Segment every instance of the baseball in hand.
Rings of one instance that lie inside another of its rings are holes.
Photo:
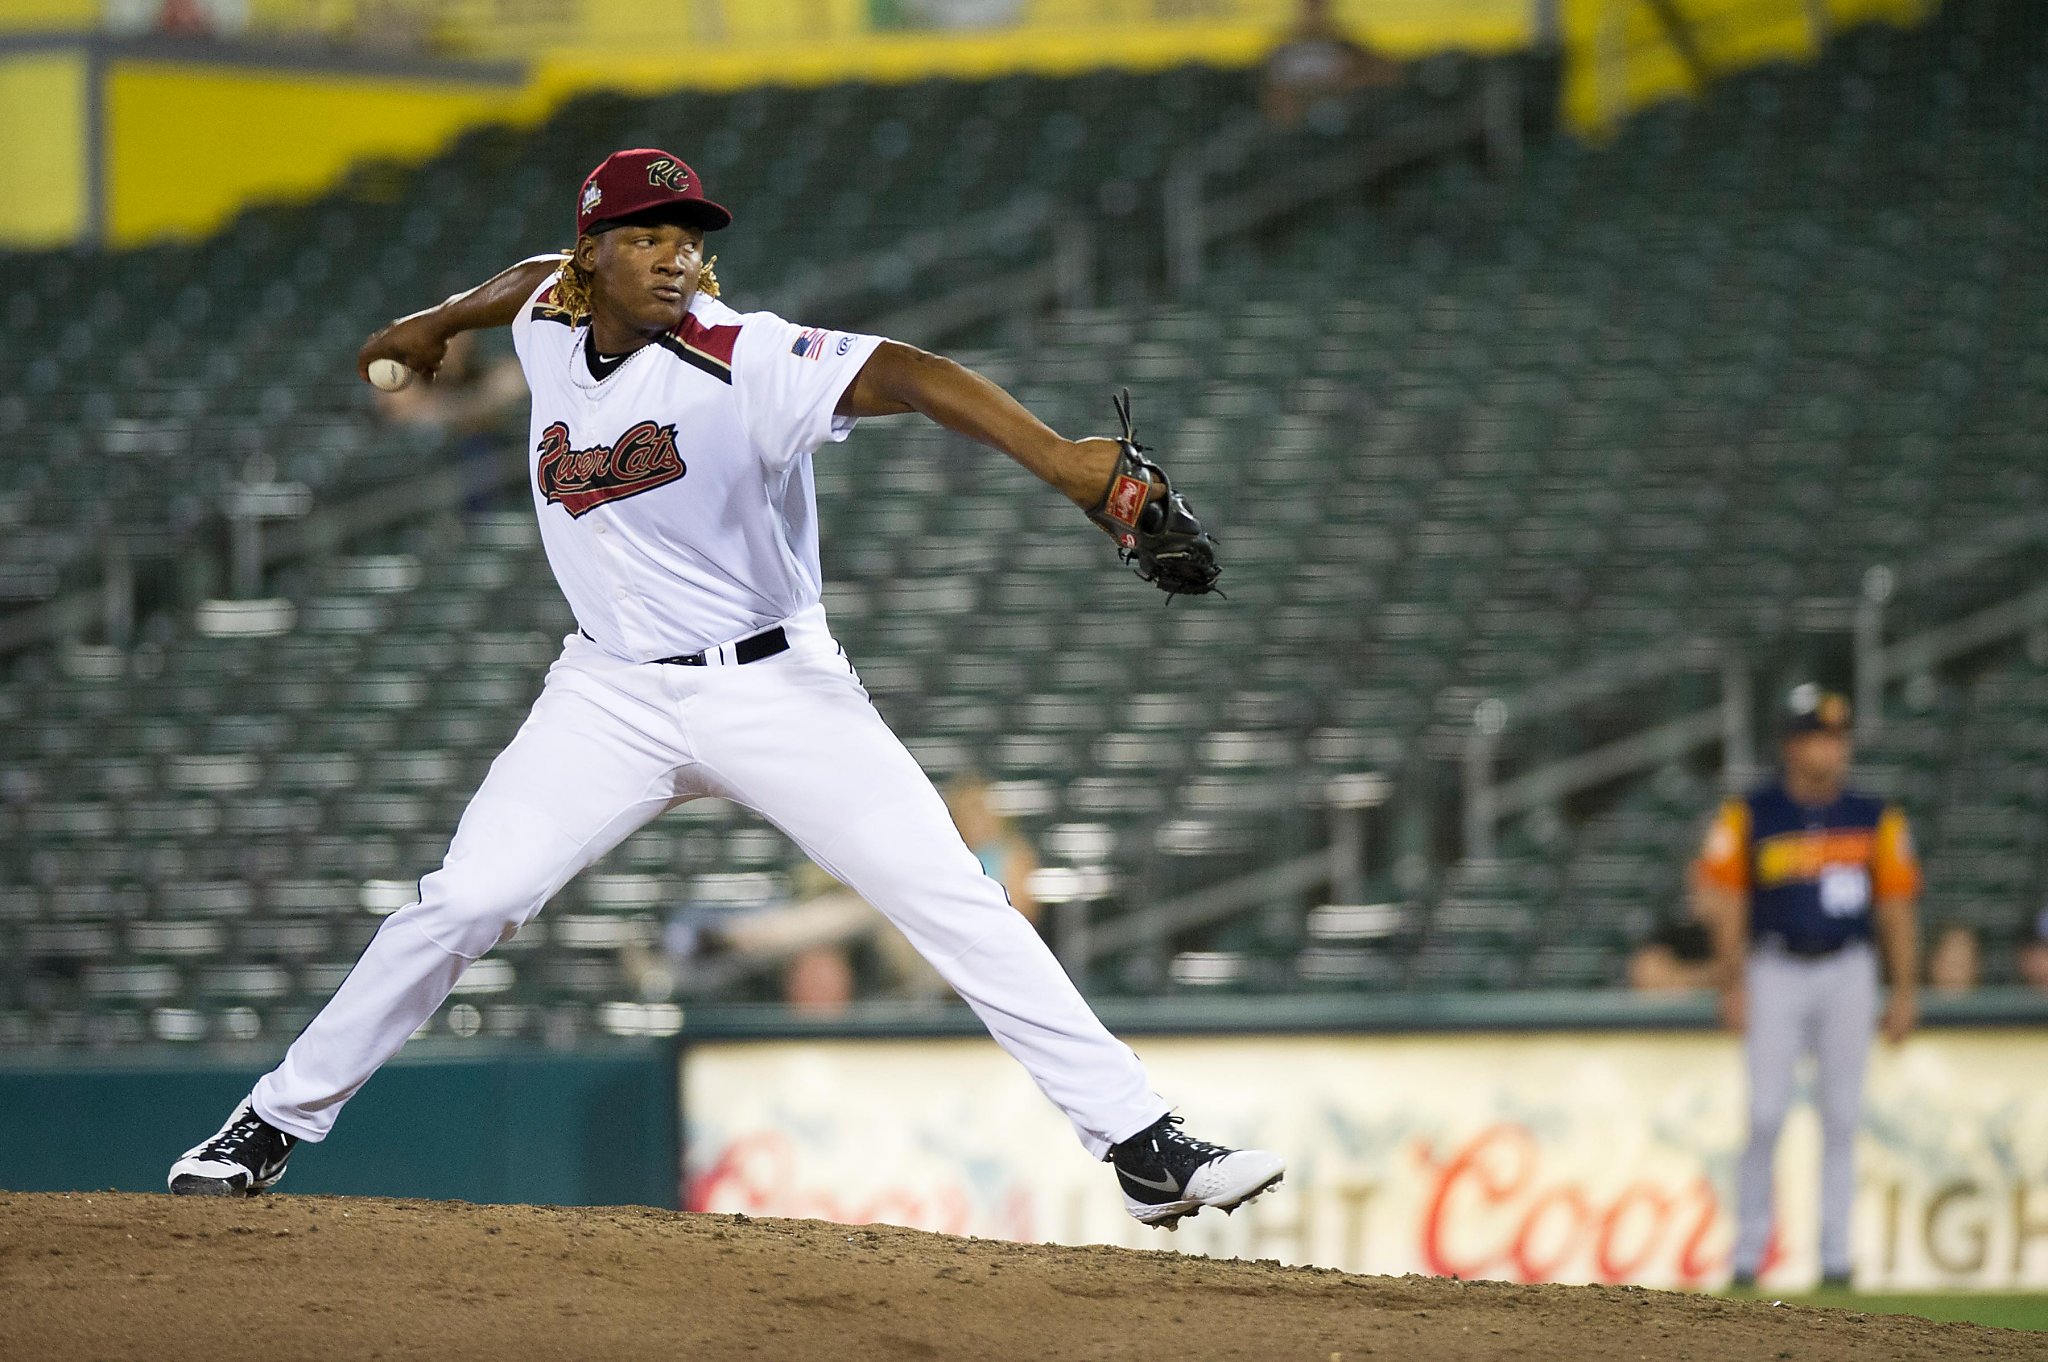
[[[367,372],[371,384],[382,391],[393,392],[403,389],[411,383],[415,376],[411,369],[398,361],[385,358],[370,361]]]

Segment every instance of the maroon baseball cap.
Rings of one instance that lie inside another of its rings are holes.
[[[618,151],[607,157],[584,181],[578,200],[577,229],[580,237],[656,210],[672,210],[664,215],[711,232],[730,225],[733,215],[723,206],[703,197],[701,178],[680,158],[659,149],[641,148]]]

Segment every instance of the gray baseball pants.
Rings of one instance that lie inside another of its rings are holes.
[[[1815,1060],[1815,1091],[1822,1130],[1820,1260],[1824,1275],[1849,1274],[1849,1217],[1855,1189],[1854,1146],[1860,1122],[1866,1061],[1881,1006],[1877,954],[1871,943],[1859,941],[1830,956],[1809,959],[1762,947],[1751,951],[1746,968],[1748,1013],[1745,1041],[1750,1113],[1748,1140],[1738,1170],[1735,1272],[1753,1275],[1761,1264],[1772,1228],[1774,1156],[1781,1129],[1793,1099],[1797,1061],[1809,1052]]]

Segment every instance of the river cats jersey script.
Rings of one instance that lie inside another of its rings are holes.
[[[622,360],[600,380],[585,357],[587,327],[556,306],[552,282],[534,294],[513,327],[514,343],[532,394],[530,473],[547,558],[583,634],[615,657],[638,662],[693,652],[795,615],[820,600],[821,584],[811,453],[823,443],[845,439],[856,423],[833,410],[882,338],[802,327],[765,312],[744,314],[700,294],[680,327]]]

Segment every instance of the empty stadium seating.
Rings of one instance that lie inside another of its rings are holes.
[[[1708,635],[1768,670],[1801,656],[1800,602],[1846,597],[1876,561],[1905,577],[2048,495],[2037,439],[2048,412],[2048,259],[2031,238],[2043,211],[2048,43],[2008,5],[1955,3],[1926,31],[1850,33],[1810,69],[1767,68],[1638,119],[1608,148],[1546,140],[1511,184],[1453,157],[1229,247],[1200,298],[1068,311],[964,353],[1063,430],[1106,429],[1108,379],[1131,385],[1141,432],[1223,536],[1229,598],[1163,606],[1058,499],[1000,460],[915,421],[881,422],[817,460],[830,616],[884,713],[934,771],[982,765],[1057,869],[1100,878],[1099,923],[1321,844],[1323,777],[1374,770],[1439,819],[1450,737],[1475,696],[1510,693],[1586,662]],[[485,762],[515,726],[568,622],[522,512],[418,525],[277,576],[297,622],[283,634],[223,638],[181,625],[129,653],[79,648],[20,660],[0,692],[0,1045],[289,1035],[438,854]],[[150,318],[85,255],[3,263],[16,339],[1,362],[0,435],[36,454],[0,476],[9,529],[9,562],[60,565],[103,524],[192,519],[253,453],[327,492],[403,474],[437,451],[369,425],[344,363],[366,322],[560,238],[558,192],[608,147],[699,128],[700,168],[748,224],[725,257],[731,293],[799,285],[797,260],[849,259],[968,203],[997,207],[1017,182],[1082,199],[1106,178],[1145,179],[1224,117],[1242,78],[1183,71],[1161,78],[1131,118],[1123,79],[924,86],[886,104],[858,89],[585,102],[535,134],[477,133],[417,175],[365,173],[348,198],[255,215],[201,251],[141,253],[179,305]],[[1098,963],[1097,990],[1573,987],[1619,982],[1624,948],[1678,903],[1683,862],[1717,792],[1711,771],[1676,768],[1509,828],[1497,857],[1459,862],[1446,836],[1370,851],[1372,914],[1293,903],[1160,939]],[[436,1025],[460,1034],[572,1035],[648,1024],[618,963],[620,948],[656,944],[674,910],[765,903],[785,891],[792,852],[761,824],[710,802],[683,809],[632,839],[477,974]],[[1932,911],[1998,935],[2043,897],[2043,657],[2019,651],[1906,687],[1868,760],[1913,811],[1930,857]],[[1900,612],[1900,631],[1932,623],[1954,602],[1937,594]],[[873,307],[908,286],[876,270]],[[860,191],[835,189],[838,168],[860,163]],[[89,496],[94,516],[49,516]],[[177,500],[161,474],[192,469]]]

